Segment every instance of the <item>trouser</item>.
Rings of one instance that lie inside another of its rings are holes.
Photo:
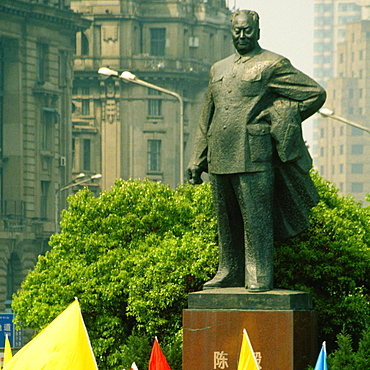
[[[235,274],[244,274],[244,282],[246,287],[256,284],[268,286],[272,289],[273,275],[273,245],[274,241],[273,222],[273,191],[274,175],[272,169],[267,171],[248,173],[219,175],[210,173],[210,178],[218,225],[220,259],[219,270],[229,270]]]

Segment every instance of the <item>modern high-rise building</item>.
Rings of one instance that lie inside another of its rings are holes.
[[[101,184],[103,189],[109,189],[117,178],[144,178],[165,183],[175,188],[181,181],[181,167],[186,168],[192,148],[194,136],[209,77],[209,70],[212,63],[231,54],[233,49],[230,31],[230,13],[223,0],[166,1],[154,0],[129,2],[121,0],[102,1],[71,0],[71,7],[92,21],[90,29],[77,34],[76,52],[74,64],[75,76],[73,84],[73,171],[75,175],[81,172],[89,174],[98,172],[102,174]],[[105,79],[97,74],[100,67],[108,67],[119,72],[128,71],[140,79],[178,94],[184,99],[183,136],[181,135],[180,100],[162,92],[114,78]],[[180,151],[183,151],[183,163],[179,163],[181,159]]]
[[[343,42],[345,37],[345,28],[348,23],[360,20],[362,12],[360,7],[355,0],[315,0],[314,7],[314,79],[325,88],[329,79],[336,76],[337,66],[337,47],[338,43]]]
[[[370,108],[370,98],[367,93],[370,89],[370,67],[368,62],[370,55],[370,36],[369,21],[361,20],[367,17],[370,1],[315,0],[314,76],[327,89],[328,97],[324,106],[335,112],[335,115],[369,128],[366,116]],[[321,175],[336,185],[342,194],[350,194],[360,201],[365,201],[365,194],[370,193],[370,135],[366,132],[329,118],[321,118],[317,117],[315,121],[313,154],[315,167]]]
[[[0,313],[11,303],[12,295],[19,287],[26,274],[35,264],[39,255],[47,251],[49,238],[56,230],[59,211],[59,189],[71,181],[72,166],[70,162],[72,137],[71,123],[71,98],[73,66],[73,40],[77,31],[85,30],[91,23],[70,10],[67,0],[1,0],[0,5]]]

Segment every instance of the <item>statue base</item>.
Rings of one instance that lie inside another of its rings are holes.
[[[189,294],[188,303],[188,309],[183,311],[183,370],[213,370],[221,369],[236,370],[239,358],[243,329],[247,330],[251,343],[262,370],[299,370],[306,369],[309,364],[313,366],[318,355],[317,336],[317,320],[316,315],[312,308],[312,303],[310,294],[303,292],[274,289],[268,292],[252,293],[243,288],[226,288],[202,291]]]

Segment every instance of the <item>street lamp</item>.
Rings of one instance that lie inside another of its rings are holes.
[[[55,231],[56,233],[58,229],[59,219],[58,214],[59,216],[59,196],[61,192],[74,186],[75,186],[83,184],[92,180],[101,178],[103,176],[100,174],[95,174],[86,178],[85,179],[86,175],[83,173],[79,173],[73,181],[59,188],[55,191]],[[75,181],[80,179],[84,179],[83,180],[77,181]]]
[[[130,82],[159,91],[172,96],[179,100],[180,108],[180,144],[179,148],[180,164],[180,183],[182,184],[184,179],[183,158],[183,142],[184,120],[184,106],[182,97],[178,94],[174,92],[155,85],[139,79],[138,80],[137,76],[128,71],[125,71],[120,74],[116,71],[106,67],[103,67],[98,70],[98,73],[106,76],[110,76],[117,77],[124,80],[126,82]]]
[[[370,134],[370,130],[367,128],[354,122],[348,120],[342,117],[335,115],[334,111],[324,107],[317,112],[323,117],[326,118],[330,118],[349,125],[359,129],[365,131]]]

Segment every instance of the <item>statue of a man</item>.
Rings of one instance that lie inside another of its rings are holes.
[[[243,10],[232,15],[231,30],[236,53],[214,64],[211,69],[209,85],[199,124],[193,155],[186,172],[190,184],[200,184],[202,172],[208,172],[211,184],[218,223],[219,237],[219,268],[215,277],[204,285],[204,289],[230,287],[245,287],[253,293],[273,289],[273,244],[276,237],[291,237],[308,227],[308,210],[318,203],[318,195],[309,175],[312,161],[302,137],[301,122],[316,112],[324,103],[326,96],[325,90],[309,77],[293,67],[286,58],[261,48],[258,42],[260,36],[259,17],[256,12]]]

